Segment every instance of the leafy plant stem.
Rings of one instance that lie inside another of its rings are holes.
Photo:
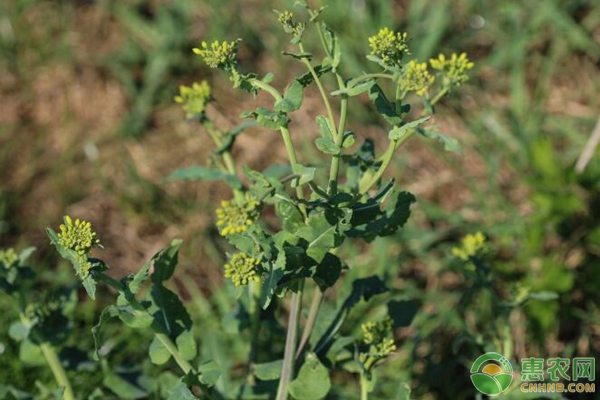
[[[282,370],[277,393],[276,400],[286,400],[288,397],[288,387],[293,374],[298,327],[300,314],[302,306],[302,296],[304,283],[304,279],[300,284],[298,292],[294,293],[291,300],[291,305],[288,323]]]
[[[406,92],[403,92],[401,86],[398,82],[396,85],[395,99],[395,103],[396,113],[400,114],[401,112],[401,103],[404,96]]]
[[[294,147],[289,129],[287,127],[283,127],[280,129],[285,146],[293,170],[296,171],[298,166],[298,164]],[[301,186],[299,184],[296,188],[296,193],[299,199],[304,199],[304,193]],[[306,208],[304,204],[300,204],[300,209],[305,219],[307,218],[307,213]]]
[[[220,133],[216,130],[212,122],[207,121],[203,123],[203,125],[209,134],[209,135],[217,147],[222,147],[222,142],[220,137]],[[226,167],[228,172],[235,176],[236,172],[235,163],[229,151],[225,151],[221,156]]]
[[[152,324],[152,328],[156,336],[170,353],[173,357],[180,368],[187,374],[193,367],[182,357],[173,341],[166,334],[162,332],[163,328],[159,326],[158,327],[156,322]],[[141,311],[146,309],[129,293],[127,293],[127,288],[123,283],[102,272],[97,272],[96,277],[98,281],[102,281],[121,293],[123,293],[134,309]]]
[[[323,31],[323,25],[317,22],[316,20],[317,16],[318,18],[319,12],[309,9],[309,15],[313,21],[314,19],[317,30],[322,46],[329,56],[331,56],[330,52],[326,43]],[[317,1],[318,5],[320,6],[321,1]]]
[[[300,315],[302,299],[302,295],[304,284],[304,280],[302,280],[298,291],[292,295],[284,355],[282,370],[277,393],[276,400],[285,400],[288,396],[288,386],[291,381],[293,373],[299,319]],[[280,130],[289,159],[293,170],[297,170],[298,164],[294,147],[288,127],[281,127]],[[271,94],[277,101],[282,98],[281,94],[273,87],[254,78],[251,83]],[[304,194],[301,187],[297,185],[296,192],[299,199],[304,199]],[[305,219],[307,218],[307,213],[305,205],[301,204],[300,209]]]
[[[389,166],[390,163],[396,150],[400,147],[414,134],[415,130],[408,131],[402,138],[396,140],[392,140],[389,145],[388,148],[382,157],[382,164],[377,171],[370,181],[367,182],[363,187],[359,189],[359,196],[366,194],[381,178]]]
[[[66,400],[74,400],[75,398],[71,384],[67,376],[66,372],[61,363],[59,358],[54,349],[49,343],[45,342],[40,344],[40,348],[43,354],[45,359],[52,371],[58,385],[64,388],[63,399]]]
[[[340,107],[340,115],[338,131],[337,144],[340,145],[342,141],[346,123],[348,104],[348,96],[343,95],[341,100]],[[341,89],[346,88],[342,77],[338,74],[336,74],[336,78],[338,82],[338,87]]]
[[[384,173],[388,167],[400,141],[404,141],[410,135],[406,135],[400,140],[392,140],[383,156],[383,160],[382,164],[377,171],[373,177],[363,187],[359,189],[359,195],[363,195],[367,193],[381,178]]]
[[[120,292],[124,292],[126,289],[125,285],[121,282],[102,272],[96,272],[95,275],[95,279],[96,277],[98,281],[101,281],[107,284],[117,291]]]
[[[295,150],[288,127],[281,127],[280,130],[289,159],[293,170],[296,170],[298,166]],[[277,101],[282,99],[281,94],[275,88],[268,84],[257,79],[252,79],[249,83],[269,93]],[[301,187],[297,185],[296,192],[299,199],[304,199],[304,194]],[[307,218],[306,208],[304,204],[300,204],[300,209],[304,217]]]
[[[337,132],[338,133],[336,142],[340,146],[345,128],[347,111],[348,105],[348,96],[342,96],[340,107],[341,108],[340,115],[339,124]],[[316,23],[317,30],[320,40],[322,46],[325,51],[329,57],[334,57],[330,50],[326,43],[325,36],[323,30],[324,24]],[[334,71],[339,89],[344,89],[345,87],[344,79],[342,77],[335,69]],[[316,18],[319,13],[310,9],[309,14],[311,18]],[[339,165],[339,159],[338,162]]]
[[[173,357],[178,365],[185,374],[192,370],[192,366],[185,360],[181,356],[176,346],[170,338],[166,334],[157,332],[155,329],[155,334],[157,338],[165,347]]]
[[[334,195],[337,191],[337,184],[339,171],[340,159],[340,154],[332,156],[329,178],[329,191],[330,195]],[[348,97],[343,94],[341,102],[341,110],[338,131],[335,141],[340,148],[342,147],[343,135],[345,127],[347,115],[348,101]],[[345,88],[344,82],[341,76],[336,73],[339,88],[341,89]]]
[[[280,182],[283,184],[287,183],[291,181],[300,177],[300,175],[298,174],[291,174],[281,179]],[[277,188],[278,187],[272,187],[266,191],[265,192],[259,199],[259,201],[262,201],[269,196],[276,192]],[[327,198],[327,196],[324,197]]]

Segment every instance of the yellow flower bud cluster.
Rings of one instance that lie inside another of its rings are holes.
[[[391,354],[396,350],[395,340],[391,338],[387,338],[376,344],[371,345],[369,352],[369,354],[373,356],[378,358],[382,358],[386,357]]]
[[[198,117],[203,115],[205,111],[207,103],[211,100],[211,88],[205,80],[200,83],[195,83],[190,87],[181,85],[179,89],[180,91],[179,95],[174,98],[177,103],[182,104],[182,108],[186,113],[186,117],[191,118]]]
[[[200,48],[193,48],[192,51],[196,54],[201,56],[207,65],[211,68],[219,68],[228,70],[235,66],[238,49],[238,40],[230,42],[224,41],[223,42],[215,41],[209,45],[207,42],[202,42]]]
[[[221,207],[216,210],[217,220],[216,224],[222,236],[226,236],[245,232],[256,220],[259,214],[258,210],[260,203],[256,198],[249,193],[246,193],[243,201],[234,200],[221,202]]]
[[[489,251],[486,241],[486,239],[482,232],[478,232],[474,234],[467,234],[461,241],[460,246],[453,247],[451,250],[452,255],[458,258],[463,261],[469,261],[474,258],[480,257],[485,254]]]
[[[362,324],[361,328],[363,333],[363,342],[369,346],[368,352],[361,353],[360,358],[363,362],[372,365],[373,362],[386,357],[396,350],[395,342],[392,336],[392,321],[389,316],[378,322],[369,322]]]
[[[527,300],[528,296],[530,295],[531,289],[530,287],[525,285],[521,283],[514,289],[516,289],[514,295],[514,302],[518,304],[520,304]]]
[[[386,28],[382,28],[376,35],[372,36],[368,39],[371,50],[371,55],[377,57],[382,60],[384,64],[392,66],[399,64],[404,54],[409,54],[409,51],[407,43],[407,33],[394,32]]]
[[[387,317],[381,321],[377,322],[369,322],[362,324],[361,328],[363,333],[363,342],[366,344],[370,344],[379,343],[391,334],[392,328],[392,321],[390,317]]]
[[[8,248],[4,250],[0,250],[0,264],[1,262],[4,266],[4,267],[8,269],[12,266],[18,261],[19,257],[13,248]]]
[[[48,319],[54,314],[61,311],[62,306],[63,308],[63,303],[57,299],[52,299],[43,303],[33,304],[28,304],[24,312],[24,316],[32,323],[37,324],[44,323]]]
[[[252,257],[245,253],[236,253],[231,257],[229,261],[225,266],[225,277],[230,278],[235,286],[242,286],[247,284],[252,281],[260,282],[260,277],[258,273],[258,267],[260,263],[260,260]]]
[[[70,216],[64,216],[64,223],[60,225],[60,233],[58,233],[58,244],[63,247],[72,250],[76,252],[78,257],[78,263],[81,270],[80,275],[83,280],[88,277],[91,266],[87,256],[93,246],[99,245],[100,241],[96,238],[97,234],[93,230],[90,222],[77,219],[74,222]]]
[[[444,77],[444,81],[449,85],[453,85],[457,86],[468,80],[467,71],[473,68],[475,64],[469,60],[466,53],[462,53],[458,55],[454,52],[449,59],[444,54],[440,54],[436,59],[430,59],[430,64],[433,69],[441,71]]]
[[[296,36],[300,36],[303,32],[305,27],[303,23],[298,22],[294,21],[294,14],[288,10],[283,12],[277,12],[278,16],[278,20],[283,26],[285,32],[290,33]]]
[[[433,83],[436,78],[428,72],[427,63],[419,63],[413,60],[411,60],[406,67],[406,70],[403,83],[402,83],[404,91],[414,91],[419,96],[427,96],[429,88]]]

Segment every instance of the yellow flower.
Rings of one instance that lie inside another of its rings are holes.
[[[221,207],[216,210],[217,220],[217,226],[221,235],[226,236],[245,232],[249,226],[255,222],[258,216],[258,208],[261,202],[249,193],[245,194],[244,201],[240,202],[234,199],[230,201],[221,201]]]
[[[64,216],[64,224],[60,225],[60,233],[58,233],[58,244],[63,247],[77,252],[77,262],[80,267],[80,275],[82,279],[86,279],[92,266],[87,256],[93,246],[100,245],[100,241],[96,238],[97,234],[92,229],[90,222],[77,219],[74,222],[70,216]]]
[[[242,286],[247,284],[252,281],[260,282],[260,277],[258,273],[258,265],[260,264],[260,260],[252,257],[245,253],[236,253],[231,257],[229,261],[225,266],[225,277],[230,278],[235,286]]]
[[[408,63],[406,70],[403,85],[404,90],[409,91],[415,91],[418,96],[427,96],[429,87],[433,84],[435,77],[430,74],[427,68],[427,63],[419,63],[413,60]]]
[[[203,116],[204,114],[207,103],[211,100],[211,89],[207,82],[204,80],[200,83],[193,83],[192,87],[180,86],[180,94],[174,98],[177,103],[182,104],[182,107],[188,118]]]
[[[474,234],[467,234],[461,241],[461,246],[453,247],[451,250],[452,255],[464,261],[469,261],[473,258],[479,257],[488,252],[489,251],[488,247],[486,243],[486,239],[482,232],[478,232]]]
[[[371,55],[378,57],[387,65],[398,65],[400,62],[404,54],[409,54],[407,43],[407,34],[398,32],[396,33],[386,28],[382,28],[376,35],[372,36],[368,39],[371,50]]]
[[[451,57],[447,59],[444,54],[440,54],[436,59],[430,59],[430,64],[433,69],[438,70],[442,72],[446,83],[450,85],[459,85],[468,80],[467,71],[473,68],[475,64],[469,60],[466,53],[462,53],[458,55],[454,52]]]
[[[19,257],[13,248],[8,248],[4,250],[0,250],[0,264],[1,262],[4,266],[4,267],[8,269],[12,266],[18,261]]]
[[[208,43],[202,41],[200,48],[194,48],[192,49],[194,53],[201,56],[210,68],[216,68],[229,69],[236,65],[236,58],[238,50],[238,40],[230,42],[222,41],[224,42],[215,41],[209,45]]]

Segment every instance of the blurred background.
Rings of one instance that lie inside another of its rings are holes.
[[[400,234],[354,250],[355,264],[360,276],[378,273],[415,308],[411,325],[396,332],[401,341],[398,355],[388,363],[382,376],[410,382],[416,399],[472,398],[475,394],[464,367],[506,331],[513,333],[514,360],[534,356],[595,356],[600,349],[600,150],[596,150],[581,172],[575,168],[600,116],[600,3],[595,0],[439,0],[425,1],[323,0],[325,20],[339,35],[344,53],[343,70],[347,76],[372,68],[363,57],[368,53],[367,38],[385,26],[409,33],[412,57],[424,61],[440,53],[467,52],[476,65],[469,82],[437,108],[436,126],[462,143],[463,157],[444,152],[440,144],[416,138],[393,161],[398,185],[418,197],[410,220]],[[206,79],[212,84],[216,100],[208,113],[224,128],[239,124],[239,114],[265,100],[232,90],[227,77],[207,69],[191,51],[202,40],[243,38],[239,57],[245,71],[273,72],[277,88],[304,70],[279,54],[289,45],[271,10],[291,8],[293,1],[249,0],[112,0],[83,1],[4,0],[0,4],[0,248],[37,246],[36,262],[54,274],[58,262],[42,228],[59,224],[64,213],[92,221],[106,249],[101,252],[116,276],[137,268],[174,237],[184,238],[177,286],[194,302],[203,297],[215,305],[212,313],[225,313],[228,301],[212,301],[223,285],[222,268],[225,247],[213,226],[215,203],[230,196],[226,186],[216,183],[164,183],[164,179],[174,169],[207,162],[211,149],[200,126],[189,121],[173,99],[180,85]],[[490,239],[493,281],[484,293],[448,252],[465,234],[481,231]],[[242,135],[233,152],[240,162],[259,170],[274,162],[285,163],[285,152],[275,133],[256,129]],[[314,116],[322,112],[317,92],[310,88],[303,109],[295,114],[295,140],[305,160],[316,158]],[[351,129],[383,146],[387,139],[367,100],[351,109]],[[500,299],[507,303],[528,292],[545,293],[500,316],[489,305]],[[14,370],[14,383],[26,385],[26,369],[9,362],[10,346],[0,364]],[[62,268],[56,279],[72,280],[70,268]],[[349,380],[348,392],[333,393],[339,399],[352,392],[352,377],[340,377]],[[90,304],[84,321],[93,322],[96,310]],[[382,385],[380,399],[394,390]]]

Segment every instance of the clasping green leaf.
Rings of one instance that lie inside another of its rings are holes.
[[[320,137],[315,140],[315,144],[318,149],[324,153],[334,155],[338,155],[341,150],[339,146],[329,137]]]
[[[307,354],[305,361],[300,370],[296,379],[289,384],[289,393],[294,399],[301,400],[316,400],[324,398],[330,390],[331,384],[327,368],[322,364],[314,353]]]
[[[430,119],[432,116],[426,116],[416,120],[406,123],[400,126],[396,126],[391,130],[390,130],[388,135],[390,140],[400,140],[408,134],[410,130],[415,128],[419,126]]]
[[[297,81],[293,81],[285,90],[283,98],[277,101],[274,106],[275,111],[283,112],[285,113],[294,111],[299,109],[302,103],[304,95],[303,91],[303,87],[301,83]]]

